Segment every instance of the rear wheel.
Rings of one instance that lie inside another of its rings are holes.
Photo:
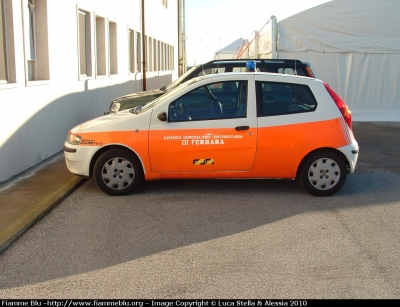
[[[345,163],[342,157],[336,153],[328,151],[324,151],[322,152],[316,152],[307,157],[303,163],[300,172],[299,177],[301,185],[310,193],[316,196],[329,196],[341,189],[346,179],[347,171]]]
[[[120,196],[129,194],[136,190],[143,180],[143,171],[140,163],[137,157],[127,149],[119,148],[117,149],[111,149],[100,155],[94,166],[94,179],[99,188],[106,193],[113,196]]]

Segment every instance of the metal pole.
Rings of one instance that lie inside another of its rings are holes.
[[[272,59],[276,59],[278,58],[277,51],[277,21],[275,16],[274,15],[270,18],[272,18],[272,29],[271,33],[272,39],[271,38],[272,44]]]
[[[183,19],[183,73],[185,73],[187,68],[187,63],[186,46],[186,22],[185,5],[185,0],[182,0]]]
[[[146,47],[147,41],[146,43],[145,26],[145,15],[144,0],[142,0],[142,47],[143,71],[143,91],[146,91],[146,72],[147,68],[146,61]]]
[[[186,72],[187,59],[186,58],[186,40],[185,19],[185,0],[178,0],[178,75],[180,76]]]
[[[182,37],[181,20],[181,0],[179,0],[177,1],[178,5],[178,12],[177,10],[178,18],[177,22],[178,30],[178,53],[178,77],[181,76],[181,60],[182,46],[182,40],[181,42]]]

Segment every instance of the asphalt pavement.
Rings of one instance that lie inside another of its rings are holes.
[[[73,174],[68,171],[65,162],[63,152],[61,152],[56,155],[43,162],[13,179],[0,185],[0,254],[9,247],[30,228],[77,188],[86,180]],[[386,143],[383,145],[397,148],[398,144],[397,140],[390,141],[391,135],[397,138],[400,130],[400,122],[353,122],[353,128],[356,138],[360,145],[360,155],[369,155],[372,161],[385,164],[385,161],[390,162],[393,158],[397,160],[397,149],[392,148],[389,150],[379,150],[380,145],[372,146],[371,150],[365,151],[360,142],[365,144],[370,140],[378,140]],[[399,171],[393,163],[389,163],[388,168],[392,171]]]

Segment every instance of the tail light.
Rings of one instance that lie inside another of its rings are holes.
[[[352,128],[352,115],[350,110],[346,104],[340,97],[328,84],[324,82],[324,85],[326,89],[332,98],[335,102],[345,120],[351,130]]]

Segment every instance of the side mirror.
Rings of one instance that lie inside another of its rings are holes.
[[[166,112],[161,112],[157,114],[157,119],[161,121],[166,122],[167,120],[167,116]]]

